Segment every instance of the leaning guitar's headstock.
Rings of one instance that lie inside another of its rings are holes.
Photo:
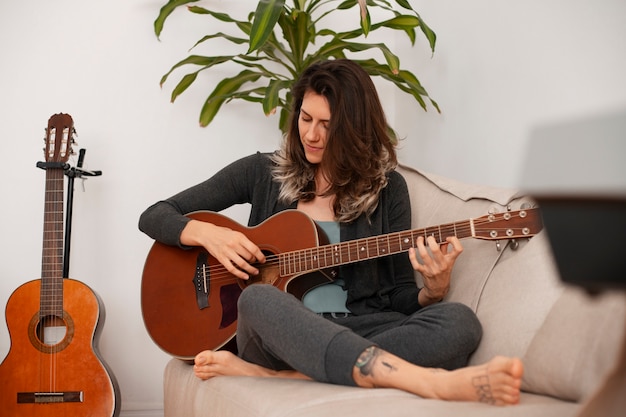
[[[67,114],[59,113],[50,117],[46,130],[45,147],[45,161],[49,163],[66,163],[72,153],[72,145],[74,141],[74,137],[75,131],[72,117]]]
[[[471,226],[473,230],[472,236],[480,239],[495,240],[521,238],[534,236],[542,230],[543,224],[540,213],[538,208],[529,208],[521,210],[490,214],[472,220]]]

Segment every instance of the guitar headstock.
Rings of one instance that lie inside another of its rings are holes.
[[[541,216],[538,208],[527,208],[527,209],[490,214],[472,220],[473,233],[473,237],[480,239],[493,240],[499,240],[529,237],[533,236],[541,231],[543,227]]]
[[[74,141],[74,137],[75,131],[72,117],[67,114],[60,113],[52,115],[48,121],[48,125],[46,129],[46,133],[44,154],[46,163],[58,163],[62,164],[67,162],[72,152],[72,145]]]

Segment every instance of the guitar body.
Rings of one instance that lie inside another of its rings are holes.
[[[28,281],[13,292],[6,306],[6,319],[12,343],[8,354],[0,366],[0,407],[3,416],[11,417],[34,416],[39,417],[84,416],[101,417],[118,415],[119,410],[116,400],[117,387],[105,365],[100,359],[95,346],[98,338],[101,319],[101,303],[96,294],[87,286],[79,281],[63,279],[64,313],[62,318],[51,318],[55,327],[64,328],[56,343],[44,343],[39,333],[40,327],[48,325],[39,318],[41,280]]]
[[[243,289],[249,285],[259,283],[271,284],[301,298],[305,286],[299,285],[300,277],[296,275],[280,276],[275,265],[255,265],[261,273],[247,281],[239,279],[228,273],[218,261],[201,248],[185,250],[155,242],[148,254],[143,273],[141,291],[142,312],[145,325],[154,342],[167,353],[182,359],[191,359],[202,350],[222,348],[232,350],[237,324],[237,301]],[[253,228],[243,226],[225,216],[212,212],[193,212],[189,217],[242,232],[265,253],[266,257],[292,250],[316,247],[321,243],[327,243],[325,236],[308,216],[298,211],[292,210],[282,212]],[[306,277],[306,290],[317,285],[332,280],[322,273]],[[207,272],[206,282],[202,270]]]

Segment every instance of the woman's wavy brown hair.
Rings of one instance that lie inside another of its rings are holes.
[[[359,64],[347,59],[338,59],[315,63],[305,70],[292,89],[292,109],[287,133],[281,149],[274,157],[275,162],[274,177],[281,182],[280,198],[288,203],[298,200],[309,201],[316,196],[315,173],[320,168],[331,185],[324,195],[335,195],[334,212],[338,221],[351,222],[363,214],[369,215],[377,208],[379,192],[387,185],[387,174],[397,166],[397,158],[394,142],[389,134],[387,122],[375,87],[369,75]],[[331,115],[328,131],[328,139],[320,165],[308,163],[299,135],[298,121],[304,94],[309,91],[324,96],[328,101]]]

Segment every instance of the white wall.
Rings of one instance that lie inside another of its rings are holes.
[[[405,113],[398,110],[409,109],[408,98],[397,96],[396,129],[408,138],[403,145],[402,156],[425,170],[472,182],[503,186],[517,186],[523,174],[526,143],[532,130],[537,126],[626,108],[626,82],[623,75],[626,68],[626,28],[622,22],[626,12],[626,2],[619,0],[562,0],[502,1],[486,0],[458,1],[449,0],[412,2],[438,34],[438,43],[434,57],[420,51],[412,52],[407,48],[404,56],[416,56],[413,62],[422,82],[443,109],[440,116],[435,111]]]
[[[0,3],[0,114],[2,137],[0,239],[0,305],[5,306],[9,295],[22,283],[40,277],[44,174],[34,163],[43,159],[43,129],[52,114],[62,112],[72,114],[79,134],[77,148],[87,148],[86,168],[104,171],[102,176],[76,184],[70,276],[91,286],[105,301],[107,317],[99,348],[120,382],[125,415],[158,415],[162,404],[162,371],[168,357],[150,341],[142,323],[139,291],[143,261],[152,242],[136,229],[137,217],[149,204],[205,178],[232,160],[255,151],[275,149],[279,140],[275,119],[262,117],[259,106],[243,103],[229,104],[208,129],[197,127],[197,114],[211,84],[218,76],[204,80],[205,90],[193,87],[173,104],[169,104],[170,83],[161,91],[158,80],[203,33],[203,17],[195,21],[181,11],[169,20],[160,42],[153,36],[152,23],[165,0],[111,0],[104,2],[32,0]],[[535,126],[554,120],[564,120],[626,106],[626,56],[624,52],[626,4],[621,0],[581,1],[444,0],[415,2],[416,8],[440,36],[433,59],[421,40],[413,50],[402,37],[385,40],[403,50],[403,66],[416,72],[443,112],[424,112],[406,96],[378,82],[389,117],[405,138],[401,152],[402,160],[426,170],[473,182],[516,187],[519,181],[528,134]],[[0,326],[0,357],[6,356],[11,342],[5,326]],[[240,0],[230,7],[243,8],[252,1]]]

